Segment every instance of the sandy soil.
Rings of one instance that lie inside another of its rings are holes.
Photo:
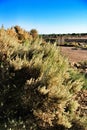
[[[61,51],[64,56],[68,57],[69,61],[72,62],[78,62],[87,60],[87,48],[86,50],[84,49],[79,49],[81,48],[77,49],[74,47],[66,47],[62,46],[61,48],[60,46]]]

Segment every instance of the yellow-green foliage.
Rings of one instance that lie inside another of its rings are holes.
[[[4,54],[0,47],[0,51],[1,55],[0,62],[0,105],[1,103],[0,110],[0,122],[2,126],[8,128],[12,128],[12,130],[20,129],[23,130],[29,130],[29,129],[33,130],[53,128],[56,126],[63,126],[69,128],[72,126],[73,120],[78,119],[79,119],[79,115],[76,115],[76,111],[78,107],[78,103],[75,98],[76,95],[78,91],[82,88],[83,82],[81,78],[73,78],[72,73],[77,76],[77,72],[70,68],[67,59],[65,59],[60,53],[60,52],[59,48],[55,46],[57,45],[46,44],[42,44],[42,42],[39,38],[35,41],[31,42],[28,39],[27,44],[20,44],[15,41],[13,43],[13,39],[5,32],[4,31],[5,35],[4,36],[0,35],[0,45],[4,49],[5,47],[6,53],[6,58],[3,59]]]

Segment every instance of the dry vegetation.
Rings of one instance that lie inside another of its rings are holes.
[[[3,28],[0,29],[0,126],[2,130],[86,130],[87,126],[87,120],[86,113],[82,114],[82,110],[80,109],[81,104],[78,98],[80,96],[78,95],[84,88],[84,92],[87,84],[85,84],[84,77],[75,69],[70,66],[68,60],[61,55],[59,47],[56,46],[56,44],[52,45],[48,43],[44,44],[41,38],[39,38],[37,31],[34,29],[30,31],[30,33],[22,29],[18,26],[6,30]]]

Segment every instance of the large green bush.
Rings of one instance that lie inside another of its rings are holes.
[[[75,120],[80,120],[79,114],[78,114],[77,110],[79,105],[75,98],[78,91],[80,91],[83,85],[83,82],[81,78],[76,77],[77,73],[77,72],[70,68],[67,59],[65,59],[60,53],[60,52],[59,48],[55,46],[57,45],[45,44],[41,44],[41,42],[39,38],[34,41],[34,43],[29,41],[29,44],[19,44],[16,42],[13,43],[13,41],[12,37],[9,37],[6,32],[4,32],[4,36],[2,39],[2,31],[0,31],[0,40],[0,45],[2,49],[0,49],[0,123],[1,127],[7,130],[9,129],[16,130],[33,130],[50,129],[55,127],[60,128],[61,125],[61,127],[70,128]],[[76,78],[73,77],[75,76]]]

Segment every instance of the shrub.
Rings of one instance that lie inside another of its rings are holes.
[[[84,80],[83,89],[86,89],[87,91],[87,61],[82,61],[84,62],[79,62],[74,64],[74,67],[76,67],[80,73],[78,73],[78,77],[82,77],[82,75]]]
[[[32,44],[32,41],[31,43],[27,45],[23,44],[16,44],[14,45],[12,41],[11,43],[11,38],[7,45],[6,38],[4,43],[3,41],[3,48],[6,44],[6,57],[3,59],[4,54],[2,50],[0,50],[1,54],[0,55],[1,56],[0,61],[0,105],[1,103],[0,110],[0,122],[1,126],[7,128],[5,129],[20,130],[25,130],[29,129],[32,130],[45,129],[49,129],[60,126],[64,127],[69,128],[71,127],[74,120],[79,120],[80,118],[78,113],[76,116],[77,109],[79,104],[75,98],[78,91],[80,91],[83,85],[83,81],[82,78],[80,78],[76,77],[77,73],[77,72],[70,68],[67,60],[60,53],[59,48],[54,45],[48,44],[41,44],[40,42],[36,44]],[[0,44],[2,44],[2,41],[0,41]],[[9,37],[7,34],[5,36]],[[76,79],[73,75],[71,74],[75,75]]]
[[[32,35],[33,39],[37,38],[38,35],[38,31],[36,29],[32,29],[31,31],[30,29],[30,34]]]

